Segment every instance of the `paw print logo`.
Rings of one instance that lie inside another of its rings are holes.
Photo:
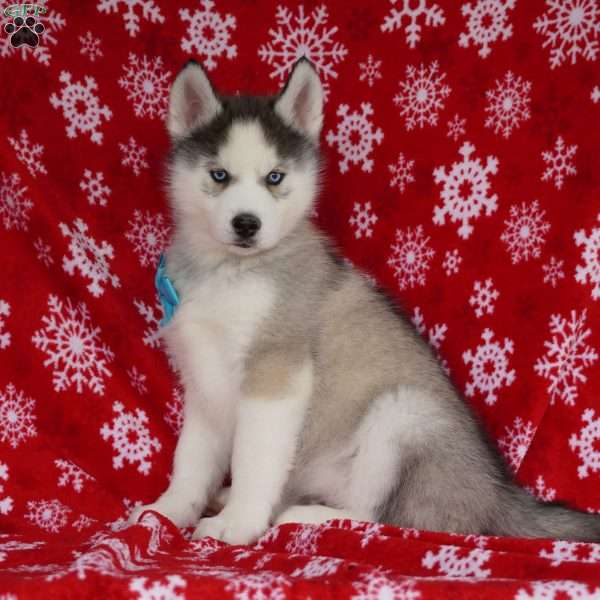
[[[23,45],[27,45],[32,48],[36,48],[39,43],[39,36],[43,33],[45,29],[44,25],[36,20],[36,18],[30,15],[25,18],[18,16],[14,17],[12,23],[5,24],[4,29],[10,36],[10,43],[15,49]]]

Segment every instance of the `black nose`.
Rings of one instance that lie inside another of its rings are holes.
[[[245,239],[252,238],[261,227],[261,222],[259,218],[252,214],[248,213],[243,213],[235,216],[232,220],[232,225],[235,232],[240,238]]]

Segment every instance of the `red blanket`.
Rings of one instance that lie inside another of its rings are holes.
[[[208,538],[195,542],[153,512],[129,528],[124,519],[135,504],[151,501],[165,488],[181,418],[181,393],[173,370],[162,351],[156,327],[161,316],[152,284],[157,255],[169,240],[170,222],[163,189],[163,158],[169,146],[163,123],[170,82],[189,56],[201,60],[218,88],[230,92],[276,92],[296,58],[305,53],[315,64],[328,90],[322,143],[328,162],[316,221],[337,240],[346,257],[394,295],[432,346],[522,484],[543,501],[560,500],[583,511],[600,512],[600,8],[599,0],[385,0],[369,3],[329,0],[304,3],[232,0],[92,0],[85,2],[50,0],[28,8],[29,22],[11,2],[2,1],[0,157],[0,593],[2,599],[49,597],[211,598],[265,599],[347,597],[364,599],[489,598],[600,598],[600,544],[453,536],[337,520],[320,527],[289,525],[271,529],[255,546],[233,548]]]

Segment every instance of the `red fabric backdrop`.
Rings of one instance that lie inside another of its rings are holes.
[[[161,314],[152,288],[156,258],[169,239],[170,222],[163,189],[163,158],[169,145],[163,124],[169,83],[189,56],[202,61],[218,89],[228,92],[276,92],[297,57],[305,53],[316,65],[328,90],[322,143],[328,164],[315,220],[337,240],[346,257],[399,299],[503,452],[519,481],[544,501],[560,500],[580,509],[600,513],[600,68],[600,3],[596,0],[384,0],[372,3],[326,0],[304,3],[232,0],[96,0],[88,2],[47,1],[39,47],[13,47],[4,30],[0,42],[1,96],[0,157],[0,598],[75,596],[162,598],[227,596],[246,599],[302,597],[425,598],[447,595],[482,598],[600,598],[600,545],[452,536],[339,521],[320,528],[290,525],[269,530],[256,546],[235,548],[207,539],[197,542],[151,513],[138,525],[126,528],[124,519],[133,505],[152,500],[165,488],[180,422],[181,394],[156,332]]]

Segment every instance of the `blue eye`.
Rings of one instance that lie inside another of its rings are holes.
[[[279,185],[283,180],[285,176],[285,174],[280,172],[274,171],[270,171],[266,177],[266,181],[268,185]]]
[[[226,170],[222,169],[215,169],[210,171],[210,174],[213,180],[218,183],[226,183],[230,178],[229,174]]]

